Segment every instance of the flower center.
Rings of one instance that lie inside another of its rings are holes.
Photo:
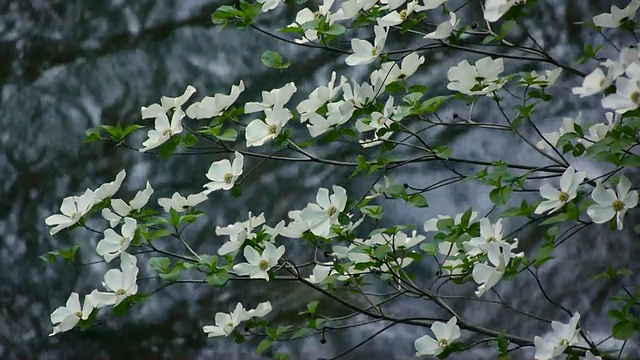
[[[228,327],[233,327],[234,326],[233,322],[230,322],[226,324]]]
[[[126,294],[126,290],[122,289],[120,289],[116,291],[115,294],[118,295],[122,295]]]
[[[270,125],[268,130],[269,132],[269,134],[276,134],[277,132],[277,130],[276,125]]]
[[[566,339],[561,339],[559,343],[562,346],[568,346],[569,344],[568,340]]]
[[[163,136],[170,136],[171,134],[171,129],[165,129],[162,133]]]
[[[605,78],[601,78],[599,82],[599,87],[602,88],[605,82]]]
[[[229,184],[231,184],[233,181],[233,174],[229,173],[226,173],[224,176],[224,181]]]
[[[126,239],[125,237],[121,237],[119,241],[121,246],[124,245],[124,244],[126,240]]]
[[[496,238],[492,236],[491,236],[487,238],[486,241],[488,243],[495,242],[496,240]]]
[[[78,311],[74,312],[74,314],[75,316],[80,318],[82,316],[82,312],[81,311]]]
[[[258,268],[263,271],[265,271],[269,270],[270,266],[269,262],[265,260],[261,260],[258,265]]]
[[[71,212],[71,219],[74,220],[78,219],[79,218],[78,214],[79,215],[77,212],[73,212],[72,214]]]
[[[407,16],[407,11],[408,10],[405,9],[401,10],[399,14],[402,21],[406,20]]]
[[[564,203],[565,201],[566,203],[569,199],[569,195],[567,193],[563,192],[562,191],[559,195],[559,200]]]
[[[371,54],[373,57],[377,57],[379,53],[379,51],[378,47],[373,47],[372,51],[371,49]]]
[[[315,12],[314,11],[313,17],[314,15],[314,19],[318,19],[323,15],[321,11],[319,10]]]
[[[477,76],[476,78],[475,76],[475,81],[480,83],[484,81],[485,79],[485,78],[481,76]]]
[[[337,213],[337,208],[333,205],[331,205],[327,210],[327,212],[330,218],[332,216]]]
[[[448,345],[448,341],[445,339],[440,339],[438,342],[438,346],[447,347]]]
[[[612,203],[612,205],[613,209],[617,212],[622,211],[625,207],[625,206],[624,202],[618,199]]]
[[[630,95],[631,102],[638,104],[640,100],[640,92],[636,91]]]

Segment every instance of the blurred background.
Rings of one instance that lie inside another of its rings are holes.
[[[361,81],[368,78],[371,67],[347,68],[341,54],[286,44],[253,30],[216,29],[210,22],[211,13],[224,2],[199,0],[181,1],[0,0],[0,359],[255,359],[255,340],[238,346],[229,338],[207,339],[201,328],[213,323],[216,311],[230,312],[239,300],[249,308],[269,299],[274,306],[274,317],[292,321],[308,302],[321,297],[311,290],[290,284],[231,283],[221,291],[206,285],[172,285],[119,319],[103,310],[100,324],[84,331],[74,330],[51,338],[50,312],[64,303],[71,292],[85,294],[98,287],[107,267],[94,251],[99,235],[79,230],[50,236],[43,219],[57,211],[63,198],[112,180],[122,168],[129,174],[117,196],[129,201],[149,178],[155,191],[150,204],[177,191],[187,195],[201,190],[209,164],[228,155],[177,156],[168,160],[100,142],[83,144],[84,130],[101,124],[132,123],[151,124],[140,119],[140,107],[158,102],[161,96],[179,96],[189,83],[198,89],[192,100],[228,90],[242,79],[248,89],[240,100],[260,101],[260,92],[295,81],[299,90],[290,104],[296,104],[318,85],[328,82],[332,70]],[[630,224],[625,232],[610,233],[595,225],[563,244],[539,273],[549,297],[582,314],[582,324],[598,340],[611,329],[605,300],[621,291],[621,282],[585,281],[613,266],[637,268],[640,246]],[[224,239],[215,235],[214,227],[245,220],[248,212],[265,212],[269,226],[285,218],[288,210],[301,209],[314,198],[317,187],[344,183],[351,170],[323,165],[271,162],[259,167],[243,185],[243,196],[238,199],[216,191],[202,207],[210,212],[189,228],[186,238],[200,252],[214,253]],[[521,23],[555,58],[568,65],[581,56],[585,44],[605,43],[595,31],[573,24],[608,10],[611,4],[626,5],[628,1],[588,0],[539,0],[537,10]],[[455,127],[424,134],[432,144],[449,144],[454,156],[489,161],[499,159],[526,164],[546,164],[545,160],[515,136]],[[483,215],[490,209],[489,188],[469,181],[426,194],[430,207],[422,210],[397,202],[388,203],[382,227],[410,223],[420,230],[424,221],[439,214],[455,215],[471,206]],[[550,93],[561,98],[534,115],[543,131],[556,131],[562,117],[583,112],[586,124],[604,121],[597,97],[582,100],[569,95],[571,87],[581,84],[581,79],[565,72]],[[550,326],[485,303],[454,301],[453,306],[473,322],[528,337],[548,331]],[[380,324],[344,333],[328,334],[326,345],[317,337],[276,344],[276,350],[289,352],[294,360],[335,356],[380,329]],[[413,341],[428,332],[424,329],[396,326],[344,358],[414,358]],[[525,274],[512,281],[500,283],[498,291],[511,305],[540,316],[567,322],[568,317],[552,304],[541,300],[535,280]],[[426,62],[410,82],[429,85],[427,97],[446,94],[446,71],[464,57],[476,61],[474,55],[438,49],[424,54]],[[423,188],[449,175],[439,164],[413,164],[391,173],[395,181]],[[292,2],[260,17],[256,25],[272,31],[291,23],[300,7]],[[393,315],[442,316],[430,303],[399,300],[392,308]],[[44,262],[39,255],[80,243],[77,265]],[[279,51],[294,64],[284,72],[264,67],[259,56],[266,50]],[[363,151],[359,146],[339,145],[313,150],[326,158],[351,159]],[[151,292],[161,284],[140,256],[140,291]],[[477,102],[474,121],[502,122],[489,100]],[[403,49],[422,44],[423,39],[393,33],[386,49]],[[505,73],[551,69],[548,65],[507,59]],[[480,1],[474,1],[458,13],[464,24],[482,21]],[[527,231],[521,238],[521,249],[530,255],[541,242],[541,232]],[[462,104],[445,104],[438,113],[444,120],[469,111]],[[462,358],[495,359],[495,351],[484,344]],[[573,165],[596,176],[608,170],[599,164],[579,160]],[[362,196],[373,179],[356,180],[348,191],[354,196]],[[324,314],[343,315],[346,309],[324,300],[318,308]],[[416,276],[434,277],[434,266],[427,261],[414,269]],[[473,296],[473,284],[440,291]],[[289,252],[303,254],[305,246],[283,238]],[[130,144],[139,147],[147,131],[138,131]],[[515,194],[512,205],[524,198],[536,199],[536,193]],[[513,359],[532,358],[530,349],[513,353]],[[446,19],[437,10],[427,20],[436,24]],[[467,176],[482,168],[456,165]],[[516,31],[514,42],[526,43],[526,34]],[[639,217],[632,210],[625,221],[632,225]],[[605,44],[604,54],[618,59],[616,53]],[[245,169],[258,165],[258,159],[247,159]],[[593,61],[580,68],[587,73],[596,65]],[[348,34],[370,36],[363,28]],[[464,2],[451,0],[449,7],[453,10]],[[338,48],[349,49],[348,42],[337,42]],[[633,44],[625,36],[612,40]],[[505,222],[507,232],[519,224]],[[637,284],[636,274],[625,285]],[[166,248],[176,246],[167,239]],[[629,355],[638,348],[630,345]]]

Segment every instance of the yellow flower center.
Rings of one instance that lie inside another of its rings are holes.
[[[327,210],[327,212],[330,217],[334,215],[335,213],[336,215],[337,209],[334,205],[331,205]]]
[[[80,318],[82,316],[82,312],[81,311],[78,311],[74,312],[74,314],[75,316]]]
[[[625,206],[624,202],[618,199],[612,203],[612,205],[613,209],[617,212],[622,211],[625,207]]]
[[[438,346],[447,347],[448,345],[448,341],[445,339],[440,339],[438,342]]]
[[[559,195],[559,200],[564,203],[565,201],[566,203],[569,199],[569,195],[567,193],[563,192],[562,191]]]
[[[640,92],[636,91],[630,95],[631,102],[638,104],[640,100]]]
[[[231,184],[233,181],[233,176],[234,178],[233,174],[229,173],[226,173],[224,176],[224,181],[229,184]]]
[[[268,130],[269,132],[269,134],[276,134],[277,130],[276,125],[270,125]]]
[[[125,243],[126,239],[125,237],[121,237],[119,241],[121,246],[122,245]]]
[[[407,16],[407,11],[408,10],[405,9],[401,10],[399,14],[402,21],[406,20]]]
[[[605,82],[605,78],[601,78],[599,82],[599,87],[603,87],[603,86]]]
[[[265,260],[261,260],[258,265],[258,266],[260,270],[265,271],[269,270],[270,266],[269,262]]]
[[[314,13],[314,19],[318,19],[322,16],[322,12],[319,10],[315,12]]]
[[[496,238],[492,236],[491,236],[486,239],[487,243],[495,242],[496,240]]]
[[[562,346],[568,346],[569,344],[568,340],[566,339],[561,339],[559,343]]]
[[[122,295],[126,294],[126,290],[122,289],[120,289],[114,292],[116,293],[114,294],[118,295]]]
[[[162,133],[163,136],[170,136],[171,134],[171,129],[165,129]]]
[[[232,327],[235,325],[231,322],[230,322],[226,324],[228,327]]]

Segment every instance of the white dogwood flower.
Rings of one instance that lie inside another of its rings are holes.
[[[449,12],[450,20],[444,22],[438,25],[436,29],[432,32],[424,36],[424,38],[434,39],[441,40],[446,39],[451,35],[453,31],[458,25],[460,21],[454,12]]]
[[[121,229],[121,235],[119,235],[111,228],[104,231],[104,238],[98,242],[96,250],[99,255],[104,257],[105,261],[109,263],[115,258],[121,255],[129,246],[135,235],[137,227],[137,220],[128,217],[124,219],[124,224]]]
[[[147,181],[145,189],[137,192],[133,199],[127,204],[123,199],[111,199],[111,208],[106,208],[102,209],[101,216],[110,222],[110,226],[113,227],[117,225],[121,220],[123,218],[127,216],[134,211],[138,211],[147,204],[154,191],[149,182]]]
[[[190,208],[195,206],[207,200],[207,194],[203,192],[198,193],[189,195],[185,198],[177,192],[174,193],[171,198],[158,198],[158,204],[162,207],[165,212],[169,213],[171,209],[173,209],[178,212],[183,212]]]
[[[544,140],[540,140],[536,145],[537,148],[541,150],[549,150],[551,149],[550,145],[555,147],[557,144],[561,136],[567,133],[575,133],[575,125],[581,125],[582,119],[582,112],[580,112],[576,118],[564,117],[562,121],[562,125],[557,132],[541,133]]]
[[[218,93],[212,97],[210,96],[204,97],[200,102],[196,102],[187,108],[186,114],[189,118],[196,119],[211,118],[220,115],[236,101],[239,96],[245,89],[242,79],[238,85],[232,85],[232,87],[229,95]]]
[[[126,176],[126,170],[121,170],[116,176],[116,178],[111,182],[103,184],[99,188],[95,190],[94,194],[95,198],[95,202],[97,203],[105,199],[113,196],[120,188],[122,183]]]
[[[463,243],[463,246],[466,251],[468,256],[476,256],[482,253],[487,253],[489,244],[496,243],[499,245],[506,244],[503,240],[502,225],[502,219],[498,219],[493,227],[488,218],[482,218],[480,221],[480,236]]]
[[[488,261],[485,263],[479,263],[474,266],[472,273],[473,280],[480,285],[475,293],[479,298],[488,290],[497,284],[502,277],[511,258],[511,246],[508,244],[499,244],[495,242],[492,242],[487,245],[487,253]]]
[[[255,317],[263,317],[271,311],[271,305],[268,301],[259,304],[257,308],[247,311],[241,303],[237,303],[236,307],[232,313],[226,313],[218,312],[215,316],[215,325],[203,326],[203,332],[209,335],[207,337],[225,336],[225,337],[231,334],[235,328],[243,322]]]
[[[591,195],[593,200],[598,204],[591,205],[587,210],[587,213],[595,223],[601,224],[607,222],[615,217],[618,231],[623,229],[623,219],[628,209],[636,207],[638,203],[638,193],[635,189],[630,191],[631,184],[627,177],[622,175],[617,186],[617,193],[611,189],[606,189],[601,183],[597,183],[595,188]]]
[[[309,226],[310,231],[317,236],[327,237],[330,234],[332,225],[338,222],[338,216],[345,208],[347,200],[346,191],[343,187],[333,185],[333,194],[329,197],[329,190],[325,188],[320,188],[317,193],[316,199],[316,203],[309,203],[306,208],[302,210],[301,217]]]
[[[490,22],[494,22],[500,19],[509,9],[515,5],[526,2],[526,0],[486,0],[485,5],[484,16],[485,20]]]
[[[430,355],[437,356],[442,353],[445,349],[461,336],[461,332],[459,327],[457,324],[457,317],[452,317],[446,324],[438,321],[432,323],[431,330],[435,336],[435,339],[427,335],[425,335],[415,340],[414,345],[416,352],[416,356]]]
[[[543,338],[535,335],[534,341],[535,349],[535,360],[549,360],[562,354],[568,346],[576,345],[579,341],[577,328],[580,315],[577,311],[570,320],[568,324],[564,324],[553,320],[551,324],[553,332]]]
[[[248,276],[251,278],[260,278],[269,281],[269,276],[268,271],[273,267],[277,265],[279,260],[283,255],[285,251],[284,244],[277,248],[272,244],[268,242],[263,242],[264,248],[261,254],[252,247],[250,246],[246,246],[243,253],[247,262],[234,265],[233,270],[237,275],[244,276]]]
[[[260,119],[255,119],[249,123],[245,130],[246,142],[247,147],[263,145],[266,141],[275,139],[280,133],[288,121],[293,117],[292,112],[278,104],[271,108],[264,110],[266,117],[264,121]]]
[[[218,255],[226,255],[240,249],[246,239],[256,236],[256,234],[252,231],[257,227],[265,223],[264,212],[254,218],[250,212],[249,212],[247,221],[234,223],[225,227],[216,226],[216,235],[225,235],[229,236],[230,240],[221,246],[218,251]]]
[[[85,296],[85,300],[83,306],[81,307],[78,293],[72,292],[66,302],[65,306],[60,306],[51,314],[50,318],[53,325],[53,332],[48,336],[53,336],[59,333],[68,331],[75,327],[81,320],[87,320],[94,308],[91,303],[89,295]]]
[[[546,199],[538,205],[535,211],[535,214],[541,214],[549,210],[549,214],[550,214],[561,209],[565,204],[574,199],[577,195],[577,189],[587,176],[587,172],[582,171],[576,172],[574,168],[570,166],[565,171],[561,177],[560,182],[560,191],[548,184],[544,184],[540,189],[541,196]]]
[[[501,88],[503,84],[499,81],[498,75],[504,71],[503,59],[501,58],[494,60],[490,57],[485,57],[477,61],[472,67],[466,59],[460,62],[455,66],[450,68],[447,74],[449,81],[447,88],[453,91],[457,91],[464,94],[473,95],[485,95]]]
[[[331,79],[326,86],[323,85],[318,87],[311,92],[308,99],[304,100],[297,105],[296,109],[300,114],[300,121],[302,122],[306,121],[311,113],[314,113],[337,95],[341,89],[342,85],[348,80],[343,76],[341,76],[339,85],[335,86],[336,77],[336,73],[334,70],[331,75]]]
[[[202,186],[205,188],[204,193],[208,195],[210,193],[221,189],[225,190],[229,190],[234,186],[235,182],[243,172],[243,165],[244,159],[243,155],[236,151],[234,154],[236,156],[232,164],[228,159],[225,159],[212,163],[206,175],[207,178],[212,181]]]
[[[244,109],[245,113],[252,113],[262,111],[273,107],[276,105],[284,106],[291,98],[297,90],[295,83],[291,82],[280,88],[274,89],[270,91],[262,91],[262,102],[250,102],[246,103]]]
[[[102,284],[106,289],[115,295],[115,300],[114,304],[116,306],[128,297],[137,293],[138,287],[136,282],[139,269],[136,265],[137,261],[136,257],[123,251],[120,257],[121,263],[120,265],[121,269],[111,269],[106,273]]]
[[[177,109],[179,108],[190,99],[190,97],[197,91],[192,85],[188,85],[183,95],[174,98],[172,97],[162,96],[160,104],[155,103],[147,107],[141,107],[141,113],[142,119],[152,118],[156,118],[161,115],[166,113],[169,109]]]
[[[604,13],[593,17],[592,19],[595,25],[600,27],[607,28],[617,28],[621,24],[628,19],[634,19],[637,11],[640,7],[640,0],[633,0],[623,9],[621,9],[616,6],[611,6],[611,13]]]
[[[179,108],[174,111],[170,123],[166,113],[162,113],[156,117],[155,124],[155,129],[149,130],[147,134],[148,138],[142,144],[143,148],[139,149],[140,152],[145,152],[160,146],[168,140],[174,135],[181,133],[183,129],[181,121],[186,114]]]
[[[384,47],[387,38],[388,28],[383,28],[382,26],[376,25],[374,27],[375,39],[373,44],[365,40],[355,38],[351,40],[351,46],[354,54],[349,55],[345,60],[346,64],[350,66],[354,66],[368,64],[374,61],[380,56]]]
[[[50,235],[54,235],[60,231],[75,224],[87,213],[91,210],[95,202],[95,196],[93,191],[88,188],[82,196],[71,196],[64,198],[60,208],[61,214],[55,214],[50,216],[45,219],[45,224],[49,226],[55,226],[50,231]]]

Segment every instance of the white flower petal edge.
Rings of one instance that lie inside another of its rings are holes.
[[[414,341],[414,345],[416,352],[416,356],[430,355],[437,356],[444,351],[447,347],[461,336],[461,332],[459,327],[457,324],[457,317],[452,317],[446,324],[438,321],[435,321],[430,328],[435,336],[435,339],[427,335],[421,337]]]

